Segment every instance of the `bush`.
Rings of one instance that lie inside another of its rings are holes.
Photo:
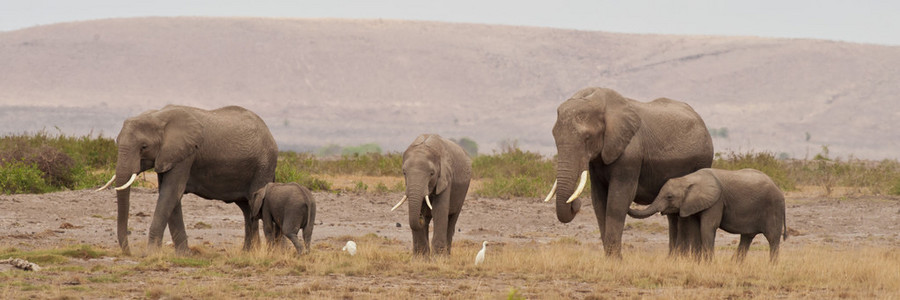
[[[4,183],[3,193],[39,193],[65,189],[75,189],[93,186],[111,176],[110,171],[114,166],[117,148],[114,141],[108,138],[87,136],[79,137],[73,137],[62,135],[52,136],[44,132],[39,132],[33,135],[16,135],[0,137],[0,167],[5,168],[6,174],[17,173],[17,180],[34,180],[34,171],[26,169],[33,168],[37,170],[41,181],[8,183]]]
[[[737,170],[747,168],[755,169],[760,171],[771,177],[778,187],[785,191],[795,190],[796,183],[792,177],[788,176],[788,173],[780,161],[777,160],[774,154],[769,152],[751,153],[736,153],[732,152],[726,154],[716,153],[713,165],[714,168],[730,170]]]
[[[44,179],[42,171],[32,164],[27,164],[20,161],[14,161],[12,162],[4,162],[0,163],[0,192],[7,194],[30,193],[44,193],[54,190]]]
[[[484,155],[476,157],[473,161],[473,178],[484,180],[482,187],[474,192],[487,197],[510,197],[514,196],[531,197],[539,197],[548,192],[556,176],[554,162],[538,154],[521,150],[515,147],[508,147],[502,153],[491,155]]]
[[[325,180],[316,178],[306,172],[301,171],[298,165],[298,160],[297,156],[289,156],[281,157],[276,168],[276,182],[295,182],[306,187],[312,191],[331,191],[331,183]]]

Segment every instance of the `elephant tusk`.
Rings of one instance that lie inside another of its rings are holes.
[[[94,191],[101,191],[109,187],[113,183],[116,178],[116,177],[115,173],[110,180],[104,185],[96,190]]]
[[[578,198],[584,189],[588,175],[588,174],[587,170],[586,170],[582,172],[579,182],[579,184],[574,193],[567,201],[566,203],[570,203],[574,201],[577,197]]]
[[[433,209],[431,202],[428,196],[427,194],[425,197],[426,204],[428,205],[429,209],[430,209],[434,210]]]
[[[407,200],[407,196],[405,194],[400,201],[390,210],[393,211],[396,209]]]
[[[131,185],[134,181],[136,178],[137,173],[133,173],[131,177],[128,182],[127,182],[123,185],[119,187],[116,187],[115,190],[118,191],[123,190],[131,186]]]
[[[544,202],[549,202],[552,197],[556,195],[556,192],[558,180],[556,180],[553,185],[549,193],[544,200]]]

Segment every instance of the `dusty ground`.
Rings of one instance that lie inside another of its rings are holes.
[[[84,190],[34,195],[0,195],[0,246],[12,246],[24,249],[48,248],[77,244],[90,244],[112,249],[116,247],[115,229],[116,201],[114,192],[110,190],[99,192]],[[785,249],[813,244],[841,247],[880,246],[900,247],[900,198],[877,196],[830,198],[793,193],[788,195],[787,220],[792,236],[782,244]],[[456,242],[478,242],[485,240],[510,245],[548,242],[564,237],[572,237],[581,241],[594,243],[599,240],[598,226],[590,206],[585,207],[572,223],[562,224],[557,221],[553,206],[533,198],[507,199],[489,199],[470,196],[465,205],[457,227]],[[398,240],[411,249],[411,238],[405,209],[390,212],[390,208],[402,197],[400,193],[374,194],[333,193],[317,192],[318,211],[313,243],[338,243],[339,237],[364,235],[370,233]],[[193,195],[184,195],[183,208],[190,243],[214,250],[235,249],[243,242],[243,219],[236,205],[202,199]],[[645,220],[628,219],[623,239],[626,249],[636,248],[661,249],[666,247],[665,221],[663,217],[655,216]],[[157,195],[154,188],[134,188],[131,199],[130,244],[145,245]],[[335,285],[356,285],[375,280],[371,278],[327,277],[320,282]],[[498,278],[496,283],[478,281],[477,285],[487,287],[495,292],[507,289],[512,279]],[[720,231],[716,244],[736,243],[737,236]],[[758,236],[754,242],[765,245],[764,237]],[[467,279],[454,279],[445,284],[456,284]],[[302,278],[303,283],[320,279]],[[403,278],[390,284],[403,284]],[[164,241],[171,240],[167,233]]]

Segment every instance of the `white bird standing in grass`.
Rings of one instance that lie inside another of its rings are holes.
[[[347,252],[352,256],[354,256],[356,253],[357,247],[356,243],[352,241],[348,241],[344,247],[343,246],[342,251],[346,251]]]
[[[482,249],[477,253],[475,260],[475,265],[478,265],[484,262],[486,249],[487,241],[485,241],[484,240]]]

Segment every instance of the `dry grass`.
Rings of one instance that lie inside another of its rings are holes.
[[[571,238],[565,238],[546,244],[489,244],[486,263],[473,266],[473,256],[480,248],[480,242],[467,240],[455,242],[452,256],[430,258],[412,257],[405,243],[370,234],[365,236],[343,237],[314,242],[313,253],[299,257],[287,250],[270,253],[262,249],[246,253],[236,249],[213,249],[196,247],[192,257],[176,257],[169,248],[157,254],[141,258],[120,257],[115,263],[96,262],[73,258],[65,261],[49,261],[42,272],[28,273],[14,270],[1,273],[0,291],[5,297],[56,297],[239,298],[301,297],[324,298],[360,297],[385,297],[498,298],[510,296],[522,296],[530,298],[568,298],[637,296],[655,298],[783,298],[900,298],[900,250],[885,248],[840,249],[817,246],[783,247],[780,263],[773,265],[767,262],[767,247],[754,247],[744,264],[735,264],[730,258],[734,247],[721,249],[712,262],[698,263],[691,260],[668,258],[663,250],[631,249],[621,261],[606,259],[597,243],[583,243]],[[340,252],[340,245],[351,238],[360,245],[356,257]]]

